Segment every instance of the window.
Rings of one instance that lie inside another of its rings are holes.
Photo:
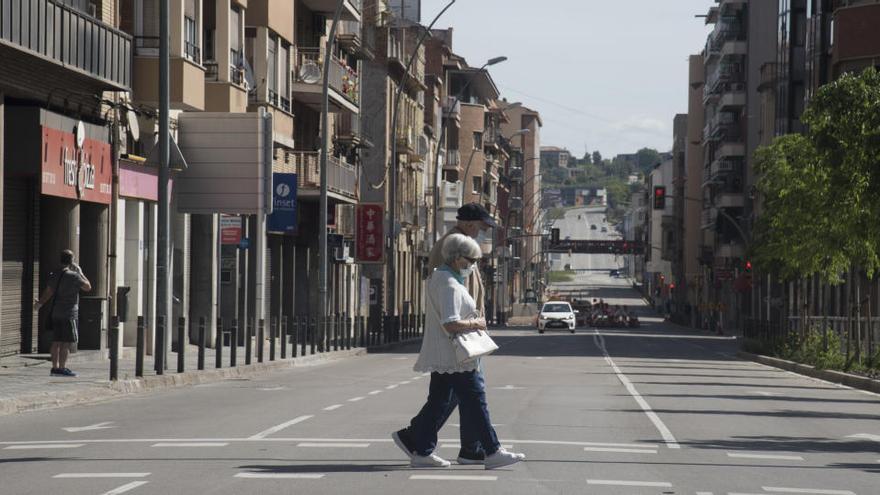
[[[483,190],[482,189],[482,177],[478,176],[473,176],[472,178],[473,184],[473,188],[472,192],[475,194],[482,194]]]
[[[242,37],[242,30],[243,22],[241,9],[236,6],[231,9],[230,28],[229,39],[230,43],[231,57],[230,64],[235,67],[240,67],[242,64],[242,54],[243,50]]]
[[[197,42],[196,29],[196,20],[193,18],[188,16],[184,18],[184,44],[185,56],[196,63],[201,63],[201,56],[200,49]]]
[[[278,99],[278,38],[274,35],[270,35],[269,37],[267,61],[267,75],[268,101],[272,104],[278,106]]]
[[[483,139],[483,133],[479,131],[475,131],[473,134],[473,149],[478,150],[482,149]]]
[[[282,43],[280,54],[281,59],[280,68],[281,66],[280,83],[281,90],[280,95],[280,106],[285,111],[290,111],[290,80],[291,76],[290,53],[290,45],[286,43]]]

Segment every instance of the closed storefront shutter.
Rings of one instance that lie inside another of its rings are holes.
[[[30,305],[25,309],[23,302],[32,292],[32,281],[24,277],[31,272],[26,267],[30,257],[27,251],[29,226],[27,220],[28,216],[23,213],[28,211],[29,200],[28,184],[25,180],[6,178],[4,186],[3,223],[3,235],[2,308],[0,308],[0,357],[21,353],[22,324],[24,317],[23,310],[30,310]]]

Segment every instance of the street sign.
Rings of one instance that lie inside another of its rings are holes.
[[[356,262],[362,264],[375,263],[379,264],[384,263],[384,241],[385,237],[384,218],[384,204],[358,204],[356,208]]]
[[[221,215],[220,218],[221,245],[237,245],[241,242],[242,232],[241,218],[239,216],[229,215]]]
[[[297,231],[297,175],[288,173],[273,173],[273,213],[267,217],[267,230],[274,233],[295,234]]]

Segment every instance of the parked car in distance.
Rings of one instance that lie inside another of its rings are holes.
[[[543,306],[537,318],[538,333],[542,334],[548,329],[557,329],[568,330],[572,333],[575,333],[576,323],[576,313],[568,302],[562,301],[548,301]]]
[[[607,227],[603,226],[601,229],[601,232],[607,232]]]
[[[620,276],[620,274],[619,270],[615,269],[611,269],[608,276],[616,278]]]
[[[593,224],[591,224],[591,230],[597,230],[597,225]]]

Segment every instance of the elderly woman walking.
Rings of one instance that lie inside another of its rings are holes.
[[[464,284],[482,254],[479,244],[469,237],[461,234],[453,234],[447,238],[442,250],[444,264],[435,270],[427,282],[427,305],[425,330],[419,357],[414,367],[415,371],[431,373],[428,399],[417,416],[413,417],[406,435],[396,432],[391,435],[397,446],[407,454],[413,467],[448,467],[450,463],[433,453],[437,443],[437,434],[443,423],[449,403],[454,397],[458,399],[461,416],[461,428],[470,430],[472,436],[479,440],[485,453],[484,465],[486,469],[494,469],[516,463],[525,459],[523,454],[508,452],[501,447],[490,420],[483,379],[479,370],[479,360],[458,362],[452,340],[454,334],[486,329],[485,319],[477,315],[476,304]]]

